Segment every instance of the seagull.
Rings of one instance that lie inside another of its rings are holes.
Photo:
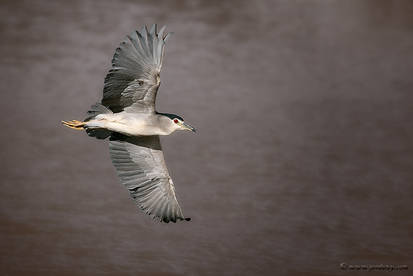
[[[157,112],[155,108],[155,102],[160,83],[160,76],[165,44],[171,33],[165,32],[165,26],[158,31],[155,23],[149,30],[146,25],[139,31],[135,31],[126,37],[115,51],[112,61],[112,66],[105,78],[101,103],[93,104],[87,114],[87,118],[82,121],[75,120],[67,121],[61,121],[63,125],[76,130],[84,130],[90,136],[99,139],[109,138],[109,146],[110,156],[121,182],[128,190],[132,198],[143,211],[154,219],[165,223],[191,220],[184,216],[176,197],[174,185],[165,163],[159,136],[168,135],[177,130],[197,131],[192,126],[186,123],[182,117],[174,114]]]

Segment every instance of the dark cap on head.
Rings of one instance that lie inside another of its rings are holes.
[[[177,114],[163,113],[157,112],[157,114],[162,115],[168,117],[172,120],[176,118],[182,121],[184,121],[184,120],[181,116],[175,115]]]

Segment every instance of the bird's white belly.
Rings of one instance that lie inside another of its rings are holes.
[[[152,122],[148,116],[132,116],[119,113],[113,114],[101,114],[97,116],[86,124],[90,127],[96,127],[103,128],[130,136],[141,136],[160,135],[164,134],[162,130],[158,127],[154,126]]]

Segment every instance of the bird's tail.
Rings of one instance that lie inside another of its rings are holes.
[[[64,125],[70,128],[80,130],[84,129],[89,136],[94,137],[98,139],[104,139],[110,136],[112,132],[111,131],[104,128],[97,127],[88,125],[88,122],[94,119],[97,115],[102,114],[108,114],[113,112],[107,108],[99,103],[95,103],[97,104],[92,105],[89,111],[87,112],[88,116],[84,121],[79,121],[75,120],[69,121],[62,121],[63,125]]]
[[[95,103],[97,104],[92,105],[89,111],[87,112],[88,116],[84,121],[87,122],[95,118],[97,115],[102,114],[108,114],[112,113],[112,111],[101,104],[99,103]],[[92,127],[87,127],[87,124],[85,128],[87,134],[91,137],[94,137],[98,139],[105,139],[110,136],[112,132],[104,128]]]
[[[112,113],[112,111],[106,107],[99,103],[95,103],[97,104],[92,105],[89,111],[87,112],[88,116],[84,121],[86,122],[92,119],[98,115],[101,114],[108,114]]]

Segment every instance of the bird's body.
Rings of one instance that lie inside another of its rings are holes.
[[[175,189],[164,160],[159,138],[159,135],[168,135],[177,130],[189,130],[195,132],[194,128],[184,122],[182,117],[173,114],[156,112],[155,107],[156,96],[160,85],[160,74],[164,52],[164,46],[169,34],[164,33],[165,26],[158,33],[157,26],[153,25],[149,31],[146,26],[140,31],[135,31],[124,40],[116,50],[112,62],[112,67],[106,77],[102,101],[92,106],[88,113],[88,117],[83,121],[63,121],[64,125],[74,129],[85,130],[89,136],[99,139],[109,138],[109,148],[111,158],[120,179],[140,208],[149,214],[163,222],[182,220],[190,220],[183,216],[181,209],[176,199]]]
[[[163,135],[168,135],[177,129],[177,125],[170,122],[169,118],[165,118],[165,116],[155,113],[139,113],[119,112],[121,113],[105,114],[99,114],[93,119],[86,122],[85,127],[88,128],[102,128],[129,136],[140,136]]]

